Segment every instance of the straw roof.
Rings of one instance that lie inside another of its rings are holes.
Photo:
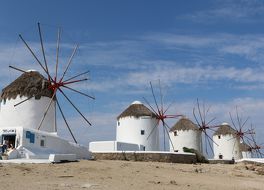
[[[229,124],[225,123],[219,126],[219,127],[213,135],[213,136],[220,135],[234,135],[236,132]]]
[[[36,71],[30,71],[24,73],[14,81],[2,90],[1,96],[1,100],[7,101],[5,100],[8,99],[14,99],[19,95],[20,97],[24,96],[29,97],[35,96],[35,99],[40,99],[42,95],[43,96],[49,97],[51,98],[53,93],[51,89],[48,88],[49,84],[48,80],[38,72]]]
[[[241,151],[245,152],[250,151],[251,148],[248,144],[244,143],[240,143],[239,147]]]
[[[171,131],[175,131],[184,130],[182,131],[189,130],[198,130],[198,126],[195,124],[189,119],[185,117],[183,117],[169,130]]]
[[[153,118],[157,117],[156,116],[155,113],[154,113],[149,109],[141,103],[136,101],[136,102],[133,103],[116,118],[118,119],[126,117],[134,117],[138,118],[144,116],[149,116]]]

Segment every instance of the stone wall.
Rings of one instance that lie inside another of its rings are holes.
[[[195,154],[184,154],[164,153],[156,153],[128,152],[102,152],[94,152],[93,151],[92,156],[95,160],[118,160],[137,161],[144,161],[148,162],[149,161],[154,162],[158,162],[177,163],[186,163],[190,164],[195,163],[197,162]]]

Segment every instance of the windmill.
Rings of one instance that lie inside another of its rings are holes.
[[[233,127],[235,131],[234,134],[235,136],[232,138],[239,138],[240,142],[244,142],[245,144],[245,139],[250,140],[250,135],[256,134],[255,133],[253,128],[249,129],[245,129],[246,123],[248,122],[249,118],[248,116],[244,121],[240,115],[239,117],[238,109],[237,105],[235,109],[236,111],[235,115],[236,119],[234,119],[230,111],[229,113],[230,117]]]
[[[171,104],[165,108],[164,105],[164,99],[161,87],[161,83],[159,79],[158,86],[158,87],[160,99],[159,104],[152,84],[152,82],[150,82],[151,93],[153,98],[154,102],[155,105],[153,107],[147,99],[143,97],[144,100],[152,111],[153,111],[157,120],[157,122],[155,126],[150,133],[147,138],[147,141],[149,138],[156,129],[157,127],[162,126],[163,132],[163,142],[164,150],[166,149],[165,142],[166,138],[166,134],[169,140],[173,147],[173,144],[169,135],[169,132],[170,128],[166,121],[166,120],[171,119],[176,119],[183,115],[177,114],[169,114],[167,113],[170,108],[173,105]],[[174,147],[173,148],[174,150]]]
[[[264,148],[264,143],[258,144],[256,140],[255,133],[254,134],[250,134],[251,136],[251,140],[247,140],[247,144],[249,145],[249,150],[252,154],[253,155],[256,157],[264,158],[262,157],[264,157],[264,153],[260,150],[263,150]],[[254,131],[252,124],[251,126],[251,130]]]
[[[196,102],[197,104],[193,109],[193,115],[200,131],[204,134],[205,140],[204,142],[206,147],[205,149],[208,156],[208,151],[207,144],[207,142],[209,146],[212,152],[213,152],[213,149],[211,143],[212,142],[218,146],[218,145],[210,136],[208,132],[208,130],[216,132],[215,131],[214,129],[219,127],[219,125],[212,125],[216,118],[215,117],[208,121],[207,120],[208,115],[210,110],[210,107],[206,108],[205,104],[203,102],[203,105],[201,106],[199,101],[198,98]]]
[[[41,61],[20,33],[19,37],[22,41],[37,63],[40,67],[42,71],[45,75],[46,81],[48,85],[48,89],[53,93],[50,100],[46,106],[43,116],[38,125],[37,129],[40,130],[48,112],[52,105],[55,101],[55,118],[56,116],[56,110],[59,110],[64,121],[75,143],[77,143],[77,141],[73,134],[71,129],[68,123],[65,115],[59,102],[60,97],[64,98],[84,120],[89,126],[92,126],[90,122],[73,102],[69,96],[64,91],[67,90],[89,98],[90,99],[96,99],[92,96],[80,91],[73,88],[69,85],[80,83],[89,80],[84,76],[89,73],[89,71],[85,71],[81,73],[76,74],[73,76],[66,78],[68,72],[69,72],[72,61],[74,57],[79,46],[76,44],[69,58],[65,68],[60,76],[59,73],[59,58],[60,50],[61,32],[61,28],[58,29],[57,41],[56,48],[56,58],[54,71],[54,75],[51,74],[51,69],[46,58],[46,56],[40,23],[37,23],[40,43],[40,46],[43,58],[43,61]],[[14,106],[18,106],[23,103],[39,95],[37,93],[24,100],[14,105]],[[26,73],[26,71],[20,68],[15,67],[10,65],[9,67],[16,70],[21,72]]]

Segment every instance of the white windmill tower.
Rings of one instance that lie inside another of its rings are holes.
[[[170,142],[170,151],[177,151],[182,153],[183,151],[183,147],[192,148],[200,152],[202,152],[201,141],[202,143],[202,133],[199,129],[197,125],[195,124],[189,119],[185,117],[183,117],[171,128],[169,133],[171,141],[173,144],[173,146]]]
[[[26,128],[38,129],[41,120],[45,112],[45,108],[51,100],[51,105],[49,110],[47,111],[45,120],[43,120],[41,130],[48,132],[57,132],[55,121],[55,101],[52,100],[52,96],[53,94],[52,90],[48,88],[49,84],[48,80],[43,77],[39,72],[33,71],[24,72],[24,73],[14,81],[2,90],[1,99],[0,128],[5,128],[6,126],[13,127],[17,127],[22,126]]]
[[[116,140],[116,141],[121,142],[136,144],[145,146],[142,148],[147,151],[158,151],[159,149],[159,133],[158,128],[156,128],[158,121],[155,114],[139,101],[135,101],[117,117]]]
[[[226,160],[237,159],[241,159],[242,157],[242,155],[240,149],[240,138],[236,135],[236,131],[227,123],[222,123],[217,130],[213,135],[213,141],[217,144],[214,144],[214,159],[222,159]]]

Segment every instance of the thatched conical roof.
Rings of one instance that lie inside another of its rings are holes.
[[[213,135],[213,136],[220,135],[234,135],[236,132],[229,124],[225,123],[221,124],[220,126]]]
[[[245,152],[250,151],[251,148],[248,144],[244,143],[240,143],[239,147],[241,151]]]
[[[195,124],[189,119],[185,117],[183,117],[169,130],[171,131],[175,131],[184,130],[182,131],[189,130],[198,130],[198,128],[196,124]]]
[[[37,71],[30,71],[24,73],[10,84],[2,90],[1,96],[1,100],[11,99],[13,98],[14,99],[18,96],[22,97],[23,96],[30,97],[34,96],[36,99],[40,99],[42,95],[43,96],[49,97],[51,98],[53,93],[51,89],[48,88],[49,84],[49,81]]]
[[[154,118],[157,116],[154,113],[140,102],[138,101],[133,102],[126,110],[125,110],[116,118],[118,119],[126,117],[134,117],[138,118],[142,116],[149,116]]]

